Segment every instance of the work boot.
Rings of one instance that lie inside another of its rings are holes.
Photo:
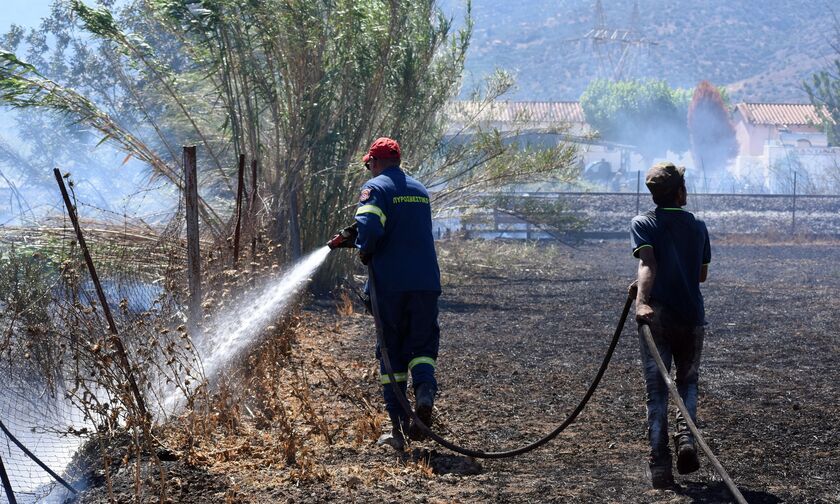
[[[432,426],[432,418],[435,390],[431,383],[420,383],[415,390],[415,412],[424,425],[430,429]],[[409,430],[409,439],[417,441],[423,441],[426,437],[425,432],[412,420]]]
[[[656,489],[664,489],[671,488],[675,485],[672,472],[672,460],[670,452],[666,443],[663,450],[652,453],[649,462],[649,467],[652,487]]]
[[[390,415],[391,421],[391,430],[381,435],[377,441],[377,446],[382,446],[386,445],[390,446],[400,453],[405,450],[405,433],[407,425],[407,421],[396,415]]]
[[[666,489],[673,488],[675,484],[672,472],[671,463],[667,465],[650,465],[649,467],[651,475],[651,484],[654,489]]]
[[[678,473],[682,475],[691,473],[697,471],[700,466],[697,452],[695,444],[692,438],[688,435],[676,435],[674,439],[675,450],[677,454],[677,467]]]

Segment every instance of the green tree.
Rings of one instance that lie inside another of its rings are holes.
[[[110,0],[94,9],[77,0],[68,3],[87,35],[69,51],[56,51],[51,56],[66,67],[68,53],[85,55],[84,63],[107,74],[105,89],[90,80],[92,71],[52,78],[54,64],[29,64],[11,51],[0,52],[0,99],[13,106],[48,109],[60,112],[97,131],[107,141],[148,165],[154,174],[180,188],[182,168],[179,145],[194,142],[199,145],[203,201],[200,210],[205,223],[219,240],[229,236],[236,158],[240,153],[259,159],[261,216],[266,227],[290,260],[323,243],[328,234],[349,219],[357,187],[366,175],[357,160],[374,136],[394,136],[405,147],[404,167],[438,189],[436,203],[464,202],[457,196],[536,177],[573,176],[573,150],[564,144],[540,152],[520,146],[511,136],[491,129],[470,128],[470,142],[457,142],[445,134],[446,104],[457,93],[472,27],[469,7],[465,27],[455,32],[432,0],[401,2],[394,0],[320,0],[311,2],[218,0],[137,0],[120,9],[109,8]],[[510,87],[510,79],[502,73],[479,96],[480,103],[488,104]],[[43,50],[26,57],[42,58]]]
[[[696,166],[701,168],[705,174],[719,172],[724,170],[729,161],[738,154],[738,144],[734,127],[729,117],[729,113],[719,90],[708,81],[702,81],[696,87],[688,109],[687,120],[692,155]]]
[[[840,59],[835,59],[831,69],[822,71],[813,75],[811,83],[803,83],[810,101],[814,106],[822,126],[828,134],[829,144],[836,146],[840,145]],[[838,45],[838,54],[840,54],[840,45]]]
[[[622,81],[616,82],[601,79],[591,82],[579,99],[587,121],[604,140],[633,145],[644,158],[649,159],[664,155],[667,151],[684,152],[688,146],[688,134],[686,124],[686,115],[689,95],[683,90],[670,88],[664,81],[649,80],[645,81]]]
[[[32,65],[8,51],[2,53],[0,92],[5,102],[18,107],[38,106],[58,110],[99,131],[106,139],[149,165],[154,173],[179,186],[181,167],[177,145],[194,141],[203,148],[203,180],[230,194],[236,156],[241,152],[260,159],[264,213],[272,217],[275,238],[287,244],[289,258],[317,244],[346,217],[338,211],[352,199],[362,171],[350,167],[372,136],[386,134],[399,138],[410,155],[419,157],[434,146],[442,128],[440,109],[457,90],[472,24],[452,34],[450,21],[442,16],[432,1],[401,3],[394,1],[338,1],[292,2],[273,0],[264,2],[165,0],[133,3],[115,13],[105,4],[95,9],[77,0],[69,2],[86,31],[97,36],[100,61],[110,62],[114,94],[141,122],[127,120],[111,111],[104,92],[76,87],[70,79],[52,78],[52,65]],[[202,203],[203,218],[219,237],[225,237],[227,223],[220,215],[229,215],[229,197],[219,204]]]

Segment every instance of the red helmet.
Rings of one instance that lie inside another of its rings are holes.
[[[371,158],[380,159],[395,159],[399,160],[401,157],[401,152],[400,147],[397,141],[387,137],[382,137],[375,140],[371,145],[367,154],[363,158],[363,162],[367,163]]]

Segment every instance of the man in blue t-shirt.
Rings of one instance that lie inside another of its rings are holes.
[[[699,285],[706,280],[711,256],[709,238],[705,223],[681,208],[688,203],[684,177],[685,168],[667,162],[654,165],[646,174],[646,184],[657,208],[634,218],[631,224],[631,243],[634,257],[639,259],[636,310],[643,367],[646,384],[648,432],[650,447],[649,465],[654,488],[666,488],[674,485],[671,466],[672,462],[668,439],[667,405],[668,389],[642,336],[641,324],[649,326],[661,357],[670,371],[672,358],[676,368],[676,386],[692,418],[696,421],[698,371],[704,336],[705,315],[703,299]],[[677,454],[677,469],[680,474],[690,473],[700,468],[693,437],[681,414],[677,410],[674,442]]]
[[[404,394],[410,372],[415,396],[415,412],[425,425],[431,427],[433,404],[437,389],[435,371],[439,348],[438,299],[441,292],[440,276],[434,243],[429,193],[422,184],[400,169],[401,150],[396,140],[383,137],[374,141],[363,161],[373,176],[362,188],[355,217],[358,233],[356,241],[362,263],[371,263],[374,277],[369,279],[375,287],[376,312],[388,351],[394,377]],[[380,360],[380,380],[387,411],[393,428],[378,441],[402,451],[406,431],[411,439],[419,440],[424,436],[417,426],[410,425],[394,391],[377,346],[377,356]]]

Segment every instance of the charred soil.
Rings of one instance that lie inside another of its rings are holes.
[[[729,494],[705,459],[697,473],[677,477],[678,489],[666,491],[651,490],[645,472],[644,395],[635,322],[629,321],[603,383],[577,421],[548,446],[514,459],[493,461],[465,459],[430,443],[414,443],[404,456],[374,444],[385,422],[374,356],[374,326],[358,305],[321,298],[310,301],[297,319],[297,334],[284,352],[262,348],[244,360],[254,370],[267,351],[277,365],[266,379],[277,389],[270,397],[246,387],[234,393],[235,418],[222,419],[221,406],[212,426],[213,434],[197,441],[185,433],[196,427],[186,419],[174,420],[160,435],[179,455],[164,463],[169,472],[168,499],[174,502],[630,502],[709,503],[730,501]],[[704,291],[709,321],[702,358],[698,423],[717,455],[750,502],[840,503],[840,385],[836,382],[840,372],[840,248],[836,242],[773,244],[752,240],[748,243],[713,243],[713,265]],[[586,243],[574,249],[565,246],[453,240],[439,244],[445,291],[440,299],[442,338],[439,365],[440,394],[436,406],[436,429],[457,443],[490,451],[515,447],[542,436],[559,424],[574,407],[597,370],[619,316],[636,265],[625,242]],[[130,501],[136,473],[114,477],[116,500]],[[87,490],[82,502],[103,502],[108,496],[102,486]]]

